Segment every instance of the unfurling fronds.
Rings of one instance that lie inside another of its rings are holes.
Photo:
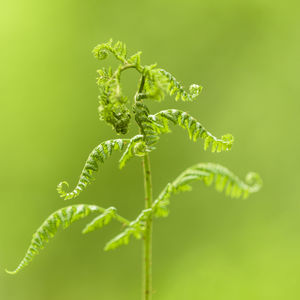
[[[137,96],[137,100],[147,99],[162,100],[166,94],[171,96],[174,95],[176,100],[182,99],[184,101],[192,101],[201,93],[202,87],[196,84],[190,85],[188,93],[173,75],[161,68],[157,68],[157,64],[142,66],[140,60],[141,52],[138,52],[127,58],[127,52],[125,44],[118,42],[114,44],[111,39],[109,42],[101,44],[95,47],[93,53],[97,59],[102,60],[106,58],[109,53],[113,54],[120,64],[113,73],[111,68],[107,69],[103,68],[98,70],[97,84],[99,88],[99,115],[100,119],[111,125],[117,133],[126,134],[128,129],[131,118],[130,110],[127,106],[127,97],[123,95],[120,81],[122,72],[128,69],[132,68],[139,72],[143,78],[143,85]]]
[[[111,38],[109,41],[110,42],[100,44],[93,49],[93,53],[96,58],[100,60],[106,59],[110,51],[110,53],[111,53],[119,60],[123,63],[127,62],[126,61],[126,56],[127,52],[126,49],[126,45],[119,41],[115,44],[113,46],[113,42]]]
[[[62,197],[66,200],[71,199],[78,197],[81,192],[93,181],[93,173],[99,170],[98,163],[104,163],[104,160],[111,156],[112,152],[116,150],[123,150],[124,146],[129,143],[130,145],[130,139],[116,139],[114,140],[110,140],[103,142],[94,149],[89,156],[85,164],[77,184],[73,191],[67,192],[63,189],[63,185],[68,186],[68,183],[64,181],[57,186],[57,190],[61,197]]]
[[[189,134],[190,139],[196,141],[200,138],[204,140],[204,150],[208,149],[210,145],[212,146],[211,151],[216,152],[226,151],[230,150],[233,142],[233,137],[229,134],[225,135],[220,139],[214,136],[203,127],[201,123],[187,113],[179,110],[173,109],[167,109],[159,112],[153,115],[147,116],[154,122],[152,128],[159,132],[169,132],[168,121],[171,121],[174,125],[178,124],[185,129],[187,129]],[[159,128],[156,124],[160,124]]]
[[[101,143],[89,155],[74,189],[69,192],[64,190],[64,185],[68,186],[67,182],[61,182],[57,187],[58,194],[66,200],[76,198],[95,179],[94,174],[98,169],[100,164],[112,155],[113,151],[119,150],[123,151],[119,163],[121,170],[132,157],[139,157],[143,159],[143,169],[145,188],[145,209],[131,222],[117,214],[116,208],[112,207],[105,209],[98,206],[81,204],[63,208],[51,214],[34,234],[30,245],[23,259],[16,270],[8,273],[15,274],[28,264],[34,257],[56,233],[61,224],[64,229],[74,222],[87,216],[94,211],[98,215],[84,227],[82,233],[85,234],[101,228],[109,223],[114,219],[122,224],[122,232],[108,242],[105,246],[105,250],[111,250],[128,243],[132,238],[143,239],[144,247],[144,273],[145,282],[144,299],[150,300],[152,291],[151,281],[152,233],[152,224],[154,217],[166,217],[171,196],[177,192],[191,190],[190,184],[195,181],[200,181],[207,185],[214,185],[215,189],[233,198],[245,198],[250,194],[258,191],[262,183],[260,177],[254,173],[249,173],[244,181],[240,179],[225,167],[211,163],[202,163],[187,169],[172,182],[167,185],[153,202],[152,185],[149,153],[155,150],[161,134],[170,132],[169,124],[178,125],[187,130],[190,139],[196,141],[200,139],[204,141],[204,150],[210,148],[212,152],[219,152],[231,150],[234,138],[230,134],[217,138],[204,128],[200,122],[186,112],[175,109],[167,109],[153,114],[148,107],[148,101],[161,101],[167,96],[174,96],[175,100],[191,102],[201,93],[202,89],[201,85],[193,84],[187,89],[170,73],[154,64],[148,65],[141,65],[141,51],[127,57],[126,45],[121,42],[115,43],[111,40],[95,47],[92,54],[100,61],[111,55],[117,59],[118,64],[114,71],[111,67],[98,69],[96,82],[99,89],[99,119],[106,122],[118,134],[127,134],[133,119],[138,126],[139,132],[131,138],[109,140]],[[140,76],[138,88],[130,104],[130,98],[124,95],[121,82],[124,70],[132,69],[138,72]]]
[[[131,117],[130,112],[126,105],[127,101],[127,97],[122,94],[122,90],[120,84],[120,75],[122,68],[117,69],[117,71],[113,74],[111,69],[107,70],[103,69],[98,70],[98,75],[97,82],[99,89],[99,106],[98,108],[100,120],[103,120],[109,124],[115,129],[117,133],[121,133],[123,134],[127,133]]]
[[[121,63],[121,64],[113,74],[111,67],[107,70],[103,68],[98,70],[97,84],[99,88],[100,95],[99,96],[99,115],[100,119],[105,121],[115,129],[117,133],[121,133],[123,134],[127,133],[131,115],[129,110],[126,106],[127,98],[122,93],[120,81],[121,72],[128,68],[134,67],[138,69],[139,59],[139,53],[129,59],[130,63],[127,62],[126,57],[126,47],[123,43],[117,42],[114,46],[112,43],[112,39],[108,43],[102,44],[94,48],[93,52],[96,57],[101,60],[106,58],[109,52],[113,54]]]

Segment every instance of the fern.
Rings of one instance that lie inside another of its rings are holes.
[[[152,114],[148,106],[149,101],[161,101],[167,96],[174,96],[176,101],[180,99],[187,102],[193,101],[201,93],[202,89],[200,85],[192,84],[187,91],[180,82],[170,73],[154,64],[148,65],[141,65],[141,51],[128,56],[126,45],[121,42],[114,43],[111,39],[107,42],[96,46],[93,51],[94,56],[100,61],[106,58],[110,54],[117,59],[118,64],[116,68],[100,68],[97,72],[96,82],[99,89],[99,118],[110,126],[118,134],[127,134],[132,120],[137,124],[138,131],[133,137],[121,139],[113,139],[103,142],[93,149],[88,158],[79,177],[77,185],[69,192],[64,190],[64,185],[68,186],[67,182],[63,181],[57,187],[58,194],[66,200],[77,198],[93,181],[100,165],[116,151],[123,151],[118,165],[122,169],[131,158],[137,157],[142,159],[145,188],[145,207],[134,221],[130,221],[117,214],[116,208],[112,207],[105,209],[95,205],[80,204],[63,208],[50,215],[33,236],[31,243],[23,259],[17,268],[9,273],[14,274],[18,272],[31,262],[31,261],[55,234],[60,226],[66,228],[77,220],[82,219],[93,213],[97,213],[96,217],[84,227],[82,233],[85,234],[99,229],[115,220],[122,224],[122,232],[105,244],[105,250],[111,250],[128,243],[132,238],[144,240],[144,300],[150,300],[152,295],[151,278],[151,267],[152,223],[155,217],[166,217],[171,196],[176,193],[190,190],[193,182],[200,181],[208,186],[213,185],[216,190],[234,198],[246,197],[260,189],[262,183],[260,177],[255,173],[249,173],[244,181],[240,179],[225,167],[211,163],[201,163],[187,169],[172,182],[168,184],[153,202],[150,163],[150,152],[155,150],[161,134],[170,132],[169,124],[179,125],[187,130],[190,139],[196,141],[200,139],[204,141],[204,150],[210,148],[212,152],[230,151],[234,138],[229,134],[218,138],[213,135],[197,120],[186,112],[175,109],[167,109]],[[138,87],[132,102],[123,92],[121,80],[124,72],[129,69],[134,69],[140,76]]]
[[[62,226],[64,229],[68,227],[74,222],[78,220],[82,219],[86,217],[90,214],[96,212],[103,212],[103,214],[109,214],[109,212],[114,211],[114,215],[112,217],[125,224],[129,223],[127,220],[117,215],[114,208],[110,208],[106,210],[96,205],[92,205],[80,204],[66,207],[58,210],[50,215],[38,229],[33,235],[33,237],[29,247],[24,257],[21,262],[18,266],[14,271],[6,271],[11,274],[15,274],[28,265],[37,254],[43,249],[50,239],[54,237],[59,227]]]

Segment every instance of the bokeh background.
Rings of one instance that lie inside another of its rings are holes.
[[[16,276],[4,274],[4,268],[14,268],[19,262],[28,246],[32,233],[51,212],[65,205],[82,202],[104,206],[115,205],[123,215],[134,218],[143,207],[143,181],[140,161],[133,158],[124,170],[118,171],[119,153],[107,161],[97,176],[97,181],[77,200],[65,203],[58,197],[55,187],[63,179],[75,184],[85,160],[92,148],[104,140],[115,136],[107,125],[98,121],[97,106],[96,69],[102,65],[92,57],[91,51],[94,46],[111,38],[126,42],[130,54],[142,49],[144,64],[156,63],[171,72],[187,86],[194,82],[202,84],[206,89],[194,104],[175,103],[171,98],[153,107],[153,111],[169,107],[183,107],[194,115],[212,132],[218,136],[230,132],[236,137],[232,152],[219,154],[204,153],[202,143],[191,143],[182,128],[174,128],[174,134],[162,136],[158,150],[151,154],[155,195],[185,168],[198,162],[207,161],[217,162],[225,165],[242,177],[249,171],[258,171],[265,183],[262,191],[246,200],[232,200],[198,183],[191,192],[173,197],[169,219],[157,220],[154,227],[153,266],[155,299],[266,300],[300,299],[300,262],[299,133],[300,6],[298,1],[250,0],[123,1],[84,1],[54,0],[49,2],[33,0],[2,0],[0,4],[0,102],[1,155],[0,192],[0,299],[11,300],[113,299],[132,300],[141,299],[141,243],[133,241],[126,247],[107,253],[102,250],[105,243],[120,230],[119,224],[114,224],[84,237],[80,232],[86,221],[79,222],[64,232],[59,231],[56,237],[31,265]],[[124,81],[126,93],[132,97],[138,78],[134,72],[128,71]]]

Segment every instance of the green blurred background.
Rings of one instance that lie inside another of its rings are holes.
[[[141,165],[138,159],[132,160],[123,171],[118,170],[118,154],[107,162],[97,176],[97,181],[77,200],[65,204],[58,196],[55,187],[64,178],[74,185],[90,150],[100,142],[115,135],[107,125],[98,121],[95,70],[102,65],[91,56],[93,46],[110,39],[126,41],[130,54],[142,49],[144,64],[157,63],[171,72],[187,86],[195,81],[206,88],[195,103],[182,105],[170,99],[152,108],[184,107],[202,122],[207,128],[218,136],[230,132],[236,137],[232,152],[221,154],[203,153],[202,144],[189,142],[187,134],[179,128],[174,128],[174,134],[162,136],[158,150],[151,154],[155,195],[185,168],[198,162],[207,161],[222,163],[242,177],[249,171],[258,171],[265,181],[262,191],[246,200],[232,200],[199,183],[192,192],[173,197],[169,219],[156,220],[154,231],[153,264],[155,299],[212,299],[217,300],[264,299],[300,299],[300,223],[299,180],[299,116],[300,22],[298,1],[251,0],[121,1],[72,1],[2,0],[0,6],[0,64],[1,189],[0,250],[0,299],[11,300],[113,299],[132,300],[141,299],[141,243],[134,241],[127,246],[108,253],[102,251],[105,242],[119,232],[119,225],[115,224],[87,236],[82,236],[80,232],[85,222],[78,222],[72,228],[58,234],[30,266],[15,276],[5,274],[3,268],[14,268],[22,257],[35,230],[52,211],[68,204],[81,202],[105,206],[115,205],[123,215],[134,218],[143,206],[143,185]],[[128,71],[125,82],[127,94],[132,95],[138,78],[134,72]]]

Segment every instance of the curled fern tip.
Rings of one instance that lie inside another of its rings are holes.
[[[69,188],[69,185],[67,181],[63,181],[61,182],[57,185],[57,189],[56,187],[58,194],[59,192],[60,197],[65,198],[65,200],[69,199],[67,197],[68,193],[64,190],[64,186],[67,186],[65,187]]]
[[[253,172],[249,172],[246,177],[245,181],[251,186],[253,192],[256,192],[260,190],[263,184],[263,183],[262,179],[258,173]]]
[[[18,272],[14,271],[10,271],[6,269],[5,268],[5,272],[10,275],[14,275]]]

